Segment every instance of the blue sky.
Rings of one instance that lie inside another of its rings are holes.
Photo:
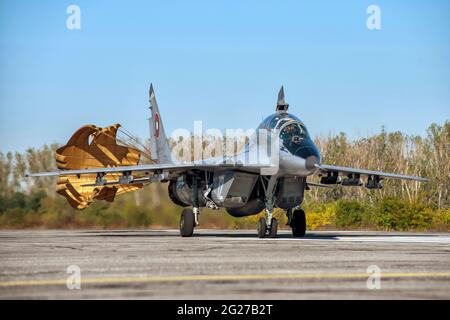
[[[101,126],[119,123],[138,136],[147,137],[148,133],[148,85],[153,82],[167,133],[177,128],[193,129],[194,120],[202,120],[205,128],[255,128],[262,118],[273,112],[279,87],[283,83],[291,112],[303,119],[312,135],[345,132],[352,137],[364,136],[378,131],[383,124],[388,130],[423,135],[431,122],[441,123],[450,118],[450,2],[409,0],[383,1],[343,0],[337,1],[110,1],[92,0],[52,1],[2,0],[0,6],[0,151],[20,150],[54,142],[65,143],[76,129],[89,122]],[[366,26],[366,8],[373,3],[380,7],[382,30],[370,32]],[[72,3],[81,8],[81,30],[66,29],[67,8]]]

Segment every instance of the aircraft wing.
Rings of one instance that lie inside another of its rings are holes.
[[[373,171],[369,170],[346,167],[337,166],[324,164],[317,164],[316,166],[320,171],[323,174],[350,175],[362,175],[370,177],[387,178],[409,180],[423,182],[429,181],[429,179],[415,176],[411,176],[391,173],[387,173],[379,171]]]
[[[74,170],[61,170],[50,172],[28,173],[25,177],[44,177],[77,175],[108,174],[131,173],[135,172],[140,173],[151,173],[164,171],[169,172],[178,172],[199,169],[199,170],[206,169],[232,169],[255,170],[263,168],[265,166],[251,165],[244,165],[240,162],[234,163],[220,163],[194,162],[192,163],[172,164],[154,164],[129,166],[106,167]]]

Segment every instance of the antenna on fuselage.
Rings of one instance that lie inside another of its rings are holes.
[[[289,106],[289,104],[285,102],[284,88],[282,85],[278,94],[278,99],[276,108],[276,112],[279,113],[287,113]]]

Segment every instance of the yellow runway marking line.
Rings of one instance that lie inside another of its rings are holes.
[[[170,276],[154,276],[103,278],[81,278],[81,284],[109,284],[132,283],[182,282],[195,281],[241,281],[262,280],[305,279],[303,280],[314,279],[353,279],[368,278],[371,274],[363,273],[348,274],[342,273],[335,274],[269,274],[215,275]],[[0,281],[0,287],[36,286],[65,285],[66,279],[54,279],[46,280],[32,280]],[[446,273],[381,273],[381,278],[395,279],[406,278],[450,278],[450,272]]]

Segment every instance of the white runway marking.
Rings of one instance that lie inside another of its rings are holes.
[[[390,235],[389,232],[375,232],[353,231],[336,231],[336,234],[332,231],[313,231],[307,232],[306,237],[302,238],[292,238],[290,231],[284,230],[278,232],[278,238],[274,239],[267,238],[263,239],[259,239],[254,231],[246,230],[238,230],[234,231],[226,230],[200,229],[194,233],[194,239],[225,239],[228,241],[313,241],[330,241],[353,242],[397,243],[415,243],[422,244],[426,243],[437,244],[450,244],[450,233],[432,234],[407,233],[393,232]],[[173,233],[176,238],[178,234],[178,230],[168,229],[160,229],[153,232],[169,233]],[[105,236],[110,234],[107,232],[103,232]]]
[[[432,236],[431,237],[425,236],[384,236],[362,237],[351,237],[339,236],[332,239],[309,238],[305,238],[305,240],[314,240],[321,241],[326,240],[333,241],[338,240],[336,241],[353,242],[392,242],[397,243],[401,242],[408,243],[429,243],[450,244],[450,237],[446,237]]]
[[[368,237],[366,236],[333,236],[307,236],[304,238],[292,238],[260,239],[255,236],[255,238],[241,237],[243,238],[230,238],[226,240],[237,240],[242,241],[242,240],[265,241],[331,241],[354,242],[374,242],[397,243],[422,243],[445,244],[450,244],[450,236],[376,236],[376,235]]]

